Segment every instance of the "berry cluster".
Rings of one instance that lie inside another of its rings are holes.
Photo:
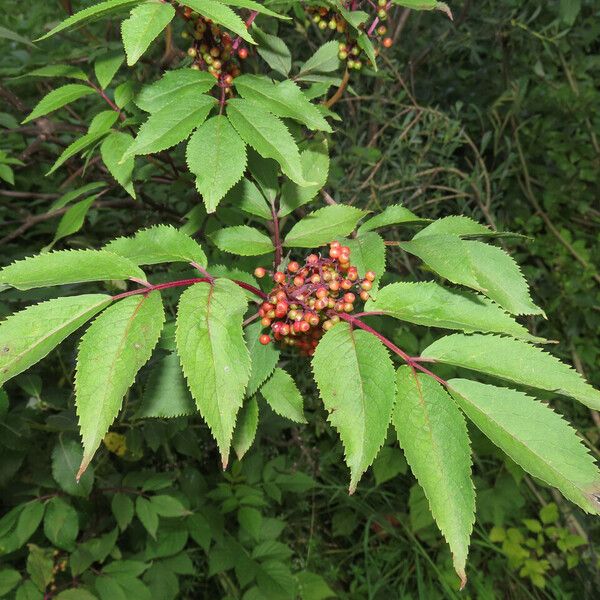
[[[183,17],[194,27],[191,36],[193,40],[187,53],[193,60],[192,68],[207,71],[219,80],[219,84],[224,88],[226,93],[230,93],[233,79],[241,73],[239,61],[247,58],[248,54],[247,48],[243,46],[238,47],[230,35],[210,20],[194,12],[186,6]],[[185,30],[182,35],[189,38],[190,34]]]
[[[324,332],[340,321],[339,313],[353,313],[357,296],[363,302],[367,300],[376,276],[372,271],[367,272],[364,278],[359,278],[357,267],[350,264],[350,249],[335,241],[330,243],[328,257],[310,253],[302,267],[297,261],[290,261],[285,271],[279,270],[271,274],[275,285],[271,291],[267,300],[260,306],[259,313],[263,327],[270,328],[275,341],[295,347],[303,354],[311,356]],[[267,345],[272,341],[271,334],[263,333],[260,337],[260,343]],[[257,278],[263,278],[268,274],[264,267],[258,267],[254,273]]]
[[[346,31],[347,27],[347,23],[339,14],[324,7],[317,7],[313,8],[309,8],[307,12],[311,15],[311,19],[319,29],[323,30],[328,29],[342,33]]]

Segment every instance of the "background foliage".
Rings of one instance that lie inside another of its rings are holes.
[[[79,488],[73,488],[67,475],[81,459],[75,420],[71,410],[74,345],[66,345],[0,393],[1,462],[0,595],[19,589],[19,598],[41,598],[38,588],[47,582],[54,597],[68,598],[73,576],[91,584],[101,598],[253,597],[284,597],[293,589],[302,598],[456,597],[457,582],[450,555],[429,514],[426,501],[390,440],[355,496],[348,497],[340,444],[329,434],[315,390],[306,382],[308,426],[292,427],[262,404],[257,447],[225,473],[220,472],[217,450],[199,417],[164,422],[134,414],[146,387],[144,379],[129,393],[129,404]],[[380,58],[381,70],[354,77],[336,109],[345,121],[333,139],[328,193],[361,208],[378,209],[400,201],[420,215],[434,217],[461,212],[484,222],[532,237],[518,241],[517,257],[550,319],[536,324],[535,335],[562,341],[555,352],[574,363],[598,387],[600,307],[598,180],[599,167],[598,64],[598,16],[594,1],[533,2],[513,0],[464,2],[453,3],[454,24],[434,13],[396,12],[392,21],[396,45]],[[597,549],[598,524],[529,477],[472,429],[476,455],[478,504],[467,597],[552,598],[590,597],[600,584]],[[18,124],[50,87],[46,78],[18,77],[51,61],[87,65],[119,39],[115,24],[99,23],[81,33],[67,34],[38,49],[0,29],[0,67],[2,99],[0,153],[0,233],[3,264],[36,252],[54,241],[60,219],[69,208],[52,204],[73,186],[108,179],[93,154],[85,161],[70,161],[62,175],[44,176],[57,157],[89,120],[86,99],[69,111],[69,119]],[[197,209],[197,195],[189,180],[160,163],[147,166],[136,202],[117,187],[87,191],[97,195],[81,229],[56,242],[57,247],[98,247],[109,239],[161,221],[209,234],[218,224]],[[2,26],[28,39],[37,37],[47,22],[61,20],[70,2],[36,3],[34,11],[13,0],[4,0]],[[585,407],[553,398],[556,407],[576,425],[597,458],[599,419]],[[316,27],[286,32],[286,42],[305,58],[324,40]],[[155,80],[161,67],[160,47],[134,71],[119,69],[115,82],[125,84],[133,72],[140,81]],[[431,343],[428,333],[417,339],[413,329],[398,327],[391,337],[414,354]],[[40,298],[36,291],[2,293],[0,315]],[[425,277],[406,256],[391,268],[402,276]],[[241,215],[230,211],[225,225],[243,224]]]

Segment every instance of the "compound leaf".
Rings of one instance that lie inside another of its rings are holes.
[[[339,323],[327,332],[319,342],[312,361],[313,373],[324,404],[329,413],[329,421],[338,431],[345,450],[345,460],[351,470],[350,493],[354,492],[359,479],[376,457],[386,438],[395,399],[395,371],[387,350],[376,337],[362,330],[354,330],[346,323]]]
[[[84,335],[79,346],[75,379],[76,405],[84,451],[78,477],[84,472],[107,431],[119,412],[125,394],[134,381],[138,371],[148,360],[158,340],[165,318],[160,292],[152,292],[146,295],[131,296],[120,300],[95,319]]]
[[[250,374],[250,357],[243,338],[242,319],[247,306],[247,299],[241,288],[228,279],[216,279],[212,285],[204,284],[193,285],[182,294],[178,307],[176,337],[177,349],[188,385],[202,416],[210,428],[219,448],[224,469],[228,462],[229,451],[237,414],[243,403],[244,393]]]

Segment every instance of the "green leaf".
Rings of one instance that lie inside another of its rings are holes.
[[[303,413],[303,399],[301,394],[292,378],[287,372],[280,368],[276,368],[271,376],[261,389],[261,393],[273,411],[281,416],[289,419],[298,423],[307,423]]]
[[[47,65],[26,73],[14,78],[16,80],[27,77],[63,77],[76,79],[84,81],[87,81],[87,76],[80,68],[66,64],[56,64],[54,65]]]
[[[145,274],[133,263],[125,258],[103,250],[63,250],[42,254],[17,261],[0,270],[0,284],[6,284],[21,290],[50,286],[94,281],[121,280],[132,278],[145,278]]]
[[[162,360],[152,370],[145,388],[141,406],[136,414],[136,418],[170,418],[185,415],[191,415],[196,413],[196,407],[190,395],[183,376],[177,355],[172,352]]]
[[[332,40],[319,47],[315,53],[302,65],[298,78],[305,76],[312,73],[326,73],[336,71],[339,66],[339,44],[337,40]]]
[[[240,180],[246,168],[246,146],[226,117],[220,115],[211,118],[205,122],[197,129],[188,142],[186,153],[187,162],[190,172],[196,176],[196,187],[203,198],[208,213],[214,212],[220,201],[231,188],[235,184]]]
[[[46,507],[44,519],[44,533],[50,542],[57,547],[69,551],[74,549],[75,541],[79,531],[79,519],[77,511],[69,504],[60,498],[56,497],[49,500]]]
[[[360,235],[377,228],[406,223],[420,223],[427,222],[427,219],[423,219],[418,217],[408,209],[399,204],[395,205],[387,206],[384,210],[375,216],[365,221],[357,230]]]
[[[253,227],[244,225],[225,228],[215,231],[209,236],[212,241],[220,250],[234,254],[245,256],[254,256],[266,254],[274,251],[274,247],[270,238]]]
[[[262,106],[248,100],[236,98],[229,101],[227,105],[227,116],[238,133],[245,142],[252,147],[264,158],[271,158],[277,161],[286,175],[300,185],[307,184],[303,176],[298,147],[289,131],[279,118],[266,111]]]
[[[85,221],[87,214],[93,203],[96,199],[96,195],[94,195],[79,201],[71,207],[68,210],[61,218],[53,240],[44,250],[53,247],[56,242],[75,233],[81,229]]]
[[[92,133],[88,133],[77,139],[72,143],[61,153],[59,157],[45,175],[49,176],[64,164],[67,160],[93,145],[99,140],[107,134],[107,131],[97,131]]]
[[[215,0],[181,0],[180,4],[187,6],[201,15],[221,25],[235,33],[243,39],[251,44],[255,43],[252,37],[248,32],[245,24],[237,14],[227,6]]]
[[[75,440],[69,439],[63,439],[61,436],[52,453],[52,475],[62,490],[69,494],[74,496],[87,497],[92,489],[94,481],[94,472],[93,468],[89,468],[77,482],[76,477],[77,469],[82,459],[83,453],[81,446]]]
[[[33,110],[22,122],[23,124],[48,114],[78,99],[95,93],[91,86],[80,84],[67,84],[50,92],[35,106]]]
[[[109,304],[112,300],[111,296],[100,294],[89,294],[72,297],[62,297],[46,301],[29,307],[9,317],[0,324],[0,385],[42,359],[61,342]]]
[[[185,516],[191,514],[177,498],[164,494],[151,496],[150,501],[156,512],[160,516],[170,518]]]
[[[250,324],[245,329],[246,344],[251,358],[251,373],[247,389],[247,395],[252,396],[269,376],[274,370],[279,360],[280,352],[274,344],[263,345],[258,341],[263,328],[260,322]]]
[[[442,234],[440,235],[429,235],[407,242],[401,242],[399,247],[418,257],[434,271],[454,283],[464,285],[483,293],[512,314],[544,314],[531,300],[527,283],[515,261],[501,249],[478,241],[463,240],[454,235]]]
[[[137,517],[152,538],[156,539],[156,533],[158,528],[159,520],[156,510],[149,500],[141,496],[137,496],[135,504],[136,512]]]
[[[397,400],[393,418],[399,441],[411,469],[424,491],[434,518],[452,551],[454,567],[462,582],[462,588],[466,583],[465,569],[470,537],[475,519],[475,496],[471,473],[470,447],[466,424],[464,418],[443,387],[429,376],[415,373],[409,366],[402,366],[397,371]]]
[[[299,87],[291,79],[276,83],[266,77],[247,74],[235,78],[234,83],[235,88],[242,97],[260,104],[263,108],[280,117],[291,118],[305,125],[310,129],[315,130],[332,131],[329,125],[315,105],[310,102]]]
[[[134,65],[149,47],[152,42],[165,28],[171,21],[177,12],[170,3],[154,2],[147,2],[132,9],[129,17],[121,23],[121,32],[128,66]]]
[[[18,585],[22,578],[21,574],[16,570],[10,567],[0,569],[0,596],[4,597],[14,588]]]
[[[450,329],[457,329],[470,333],[476,331],[508,334],[514,337],[534,341],[543,341],[532,335],[497,305],[487,298],[466,291],[445,288],[434,282],[401,282],[388,285],[380,289],[375,300],[369,299],[365,305],[365,311],[380,311],[395,318],[420,325]]]
[[[26,565],[26,569],[30,577],[30,579],[35,585],[39,591],[43,592],[53,579],[53,573],[54,561],[50,555],[49,551],[38,547],[34,544],[28,544],[29,552]]]
[[[263,31],[255,24],[253,28],[253,32],[258,44],[257,52],[266,63],[275,71],[287,77],[291,69],[292,59],[290,50],[282,39],[274,35],[269,34]]]
[[[61,591],[61,592],[54,596],[55,600],[97,600],[96,596],[84,588],[78,587]]]
[[[452,20],[453,20],[452,12],[446,3],[435,0],[390,0],[395,4],[415,10],[439,10],[443,12]]]
[[[131,157],[121,162],[125,153],[134,142],[134,138],[128,133],[114,131],[104,139],[100,148],[100,153],[103,161],[109,172],[134,200],[136,196],[132,180],[132,175],[134,167],[135,159]]]
[[[351,478],[349,492],[353,493],[360,478],[376,457],[386,437],[394,403],[395,376],[394,367],[386,349],[376,337],[362,330],[353,331],[347,323],[339,323],[327,332],[319,342],[312,361],[313,373],[324,404],[329,413],[328,421],[337,429],[344,446],[346,462],[350,468]]]
[[[279,166],[274,160],[262,157],[250,146],[248,149],[248,169],[253,179],[256,183],[267,201],[270,205],[274,203],[275,199],[279,193]]]
[[[225,197],[225,202],[238,207],[245,212],[259,217],[268,220],[272,219],[271,211],[264,197],[253,182],[246,178],[242,178],[228,193]]]
[[[487,227],[468,217],[459,215],[454,215],[435,220],[429,225],[416,234],[412,239],[416,239],[430,235],[450,234],[460,236],[466,235],[479,236],[489,236],[492,231]]]
[[[132,384],[138,371],[148,360],[158,340],[165,318],[160,292],[152,292],[147,295],[130,296],[114,304],[95,319],[84,335],[79,346],[75,382],[77,412],[84,451],[78,477],[84,472],[121,407],[124,395]]]
[[[559,489],[563,495],[587,512],[600,514],[600,474],[587,450],[574,431],[561,416],[545,405],[521,392],[462,379],[453,379],[448,382],[452,396],[473,423],[495,444],[526,471],[550,485]]]
[[[585,381],[574,369],[536,347],[522,341],[493,335],[474,334],[469,336],[453,334],[439,339],[424,350],[422,356],[444,363],[451,364],[496,376],[512,382],[573,397],[592,409],[600,410],[600,393]]]
[[[102,89],[105,89],[110,84],[123,62],[125,58],[124,54],[120,51],[113,51],[102,55],[97,58],[94,64],[94,73]]]
[[[373,284],[373,288],[370,293],[372,297],[376,295],[380,277],[382,276],[385,270],[386,258],[386,249],[384,240],[380,235],[374,232],[367,232],[367,233],[356,237],[345,240],[344,244],[350,248],[351,263],[357,267],[359,277],[362,279],[367,271],[372,271],[376,274],[376,278]]]
[[[296,574],[296,578],[298,583],[300,598],[303,600],[326,600],[330,598],[336,598],[337,594],[331,589],[323,577],[314,573],[306,571],[303,571]]]
[[[53,201],[48,211],[49,212],[62,208],[74,200],[82,196],[106,186],[106,182],[92,182],[90,183],[70,191]]]
[[[361,32],[358,36],[357,41],[358,45],[365,53],[374,70],[378,71],[376,59],[375,49],[371,40],[366,32]]]
[[[141,109],[150,113],[154,113],[175,101],[180,97],[185,96],[193,89],[196,93],[205,93],[212,89],[216,83],[216,79],[211,75],[204,71],[199,71],[189,68],[183,68],[177,70],[167,71],[160,80],[150,85],[144,86],[135,99],[135,104]]]
[[[404,454],[399,448],[384,446],[380,451],[372,466],[373,473],[375,480],[377,486],[381,486],[388,481],[393,479],[400,474],[406,474],[408,467]]]
[[[234,6],[240,8],[245,8],[258,13],[284,20],[289,20],[290,17],[275,12],[267,8],[258,2],[251,0],[218,0],[223,4]]]
[[[334,240],[338,237],[348,236],[354,229],[359,220],[365,215],[366,211],[342,204],[325,207],[313,212],[294,225],[283,241],[284,246],[290,247],[311,248],[326,244]]]
[[[169,225],[158,225],[138,231],[133,237],[119,237],[105,245],[105,250],[124,257],[133,263],[139,265],[157,264],[169,262],[184,262],[189,263],[194,262],[202,266],[207,266],[207,258],[200,245],[189,236]]]
[[[231,440],[237,414],[243,403],[244,392],[250,375],[250,358],[243,339],[242,321],[247,305],[246,296],[236,284],[227,279],[216,279],[213,285],[201,284],[194,285],[181,294],[178,310],[176,337],[177,349],[188,384],[200,412],[218,443],[224,469],[227,464]]]
[[[278,214],[281,217],[288,215],[297,208],[311,201],[318,193],[327,181],[329,173],[329,156],[326,143],[314,142],[301,152],[300,156],[303,174],[315,182],[313,185],[305,186],[301,186],[287,179],[283,183]]]
[[[131,522],[134,515],[134,504],[130,497],[123,493],[117,493],[112,496],[111,505],[111,509],[114,516],[121,531],[124,531]]]
[[[139,3],[143,0],[108,0],[106,1],[86,8],[70,16],[43,36],[34,41],[41,41],[69,28],[81,25],[91,20],[122,10],[128,9]]]
[[[0,179],[1,179],[14,186],[15,181],[14,180],[14,173],[11,167],[6,164],[0,163]]]
[[[170,148],[187,138],[193,130],[203,123],[216,101],[213,97],[202,94],[199,90],[191,89],[151,115],[146,122],[142,124],[133,143],[125,153],[122,162],[135,155],[155,153]]]
[[[28,46],[33,48],[37,48],[30,40],[7,28],[0,26],[0,38],[6,39],[20,43]]]
[[[232,440],[232,445],[238,459],[240,461],[252,445],[255,438],[258,425],[258,418],[259,414],[257,401],[254,396],[246,400],[239,413]]]

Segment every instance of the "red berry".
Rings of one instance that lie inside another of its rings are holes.
[[[389,48],[393,45],[393,41],[392,38],[388,37],[386,37],[386,39],[385,37],[382,43],[385,48]]]
[[[364,280],[361,284],[362,291],[363,290],[368,291],[372,289],[372,284],[370,281],[366,280]]]
[[[266,274],[266,269],[262,267],[257,267],[254,272],[254,275],[258,278],[263,278]]]
[[[271,325],[271,319],[267,318],[268,317],[263,317],[261,320],[261,324],[263,327],[267,327]]]
[[[306,262],[309,264],[313,264],[317,262],[318,262],[319,258],[318,256],[314,254],[311,254],[307,257]]]
[[[300,331],[304,333],[308,332],[310,328],[310,324],[308,322],[304,321],[303,321],[299,323],[299,327]]]
[[[238,50],[238,57],[243,60],[245,60],[248,56],[248,50],[244,47],[243,47]]]
[[[349,253],[346,253],[342,252],[339,256],[339,262],[342,263],[349,263],[350,258]]]
[[[369,298],[370,296],[368,292],[364,290],[360,292],[360,297],[365,303]]]
[[[352,283],[350,280],[346,279],[344,279],[341,283],[341,285],[342,289],[347,290],[351,289],[353,284]]]
[[[317,298],[321,299],[325,298],[328,294],[328,292],[327,288],[323,287],[319,287],[316,292],[316,294],[315,294]]]
[[[271,339],[269,335],[268,334],[264,334],[260,336],[259,341],[262,345],[267,345],[270,343]]]
[[[343,298],[346,303],[353,303],[355,300],[355,294],[351,293],[348,293],[344,294]]]
[[[339,248],[341,245],[339,241],[334,241],[330,242],[330,247],[334,248],[335,247]]]
[[[285,282],[286,281],[286,277],[284,273],[279,271],[278,271],[274,274],[273,278],[276,283],[280,283],[281,284]]]
[[[331,258],[338,259],[341,253],[339,248],[337,247],[332,247],[329,252],[329,255]]]
[[[305,282],[304,278],[300,276],[295,276],[293,282],[295,287],[301,287],[304,283]]]
[[[369,271],[365,273],[365,279],[371,282],[372,282],[375,280],[376,276],[375,272],[371,271]]]
[[[334,292],[339,290],[340,288],[340,283],[337,281],[332,281],[329,285],[329,289]]]
[[[289,272],[294,273],[298,271],[300,267],[299,263],[295,261],[293,261],[289,263],[287,268]]]

